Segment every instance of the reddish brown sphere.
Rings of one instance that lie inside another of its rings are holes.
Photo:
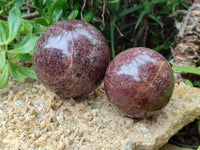
[[[152,115],[166,105],[170,99],[174,88],[174,76],[172,71],[166,59],[162,55],[155,51],[150,49],[141,47],[127,49],[122,52],[113,59],[109,65],[106,72],[104,80],[105,87],[105,91],[110,101],[126,116],[134,118],[143,118]]]
[[[65,20],[56,23],[48,27],[40,36],[38,40],[34,49],[34,54],[33,59],[34,67],[36,74],[38,78],[45,86],[53,91],[58,95],[62,97],[79,97],[87,94],[93,91],[99,85],[103,78],[110,59],[109,52],[109,48],[107,43],[104,37],[99,30],[92,25],[83,21],[79,20]]]

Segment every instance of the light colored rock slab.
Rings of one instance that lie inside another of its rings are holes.
[[[182,83],[178,85],[176,84],[173,95],[169,103],[157,114],[150,118],[142,120],[136,120],[125,117],[116,110],[109,102],[102,86],[101,86],[94,92],[83,98],[77,102],[72,99],[65,100],[61,99],[38,82],[21,82],[21,83],[12,81],[7,88],[0,91],[0,149],[58,149],[77,150],[75,149],[86,150],[153,150],[157,150],[167,143],[170,137],[176,133],[187,124],[193,121],[196,117],[200,115],[200,89],[189,87]]]

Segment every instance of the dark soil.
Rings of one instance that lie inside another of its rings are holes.
[[[194,122],[190,123],[187,125],[175,135],[169,140],[169,143],[171,143],[179,146],[186,147],[194,149],[197,149],[200,144],[200,135],[198,129],[198,122],[197,118]]]

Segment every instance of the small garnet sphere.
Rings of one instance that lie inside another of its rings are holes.
[[[40,36],[38,40],[34,49],[33,61],[35,70],[38,78],[46,87],[53,91],[58,95],[62,97],[79,97],[87,94],[93,91],[99,85],[103,78],[110,59],[109,52],[109,48],[107,43],[104,37],[99,30],[92,25],[83,21],[79,20],[65,20],[56,23],[48,27]]]
[[[151,116],[156,112],[165,106],[169,101],[173,91],[174,87],[174,76],[172,71],[166,59],[162,55],[155,51],[147,48],[139,47],[137,48],[131,48],[126,50],[122,52],[113,59],[109,65],[106,72],[104,81],[105,87],[105,91],[110,101],[126,116],[133,118],[142,118],[146,117]]]

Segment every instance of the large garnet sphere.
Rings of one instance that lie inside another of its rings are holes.
[[[36,44],[34,51],[34,56],[33,60],[34,66],[35,71],[38,78],[44,85],[53,91],[58,95],[62,97],[77,97],[85,95],[89,93],[95,89],[100,83],[104,77],[105,71],[110,59],[109,52],[109,48],[107,43],[104,37],[99,30],[92,25],[83,21],[79,20],[65,20],[56,23],[48,27],[40,36]]]
[[[155,51],[147,48],[139,47],[137,48],[131,48],[126,50],[122,52],[113,59],[109,65],[106,72],[104,81],[106,94],[111,102],[126,116],[134,118],[143,118],[152,115],[166,105],[170,99],[174,88],[174,76],[172,71],[166,59],[162,55]]]

